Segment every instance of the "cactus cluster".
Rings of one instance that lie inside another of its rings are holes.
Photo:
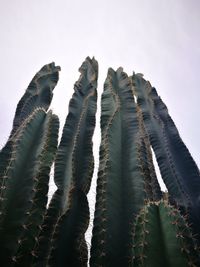
[[[167,108],[158,95],[155,88],[139,74],[127,75],[121,67],[116,71],[110,68],[105,82],[101,100],[101,131],[100,160],[97,183],[95,214],[94,218],[90,254],[85,239],[85,233],[88,227],[90,215],[87,195],[89,191],[94,168],[93,147],[92,139],[95,126],[95,118],[97,106],[97,94],[98,62],[93,58],[87,57],[79,69],[80,76],[74,87],[74,93],[69,104],[69,112],[63,130],[60,142],[58,142],[59,128],[59,119],[49,108],[53,95],[53,91],[58,81],[59,68],[52,63],[44,66],[34,77],[18,104],[13,122],[13,127],[7,142],[0,152],[0,267],[84,267],[88,266],[95,267],[162,267],[173,267],[200,266],[199,246],[200,242],[200,175],[199,170],[182,140],[174,123],[168,113]],[[169,193],[161,192],[152,158],[152,148],[155,154],[162,176]],[[56,190],[47,206],[50,174],[52,166],[54,171],[54,179]]]

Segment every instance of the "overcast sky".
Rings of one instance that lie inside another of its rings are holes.
[[[0,53],[1,63],[0,67],[1,87],[0,110],[0,142],[2,146],[5,142],[11,129],[12,121],[17,103],[35,73],[44,65],[53,61],[62,68],[60,75],[60,80],[54,92],[54,98],[52,107],[63,123],[67,114],[68,102],[73,92],[73,85],[79,76],[78,69],[84,59],[88,56],[95,56],[99,63],[99,84],[98,91],[100,96],[108,67],[117,68],[122,65],[129,75],[133,71],[143,73],[145,78],[151,82],[167,105],[170,113],[176,124],[182,137],[199,166],[200,166],[200,156],[199,152],[200,140],[199,96],[200,70],[200,0],[194,0],[103,0],[99,1],[91,0],[70,0],[0,0]],[[97,127],[95,140],[99,141],[99,132]]]

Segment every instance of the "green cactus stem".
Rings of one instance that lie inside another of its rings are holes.
[[[70,236],[74,236],[73,232],[69,233],[69,229],[63,225],[75,224],[78,226],[72,229],[77,232],[77,227],[79,226],[77,235],[82,237],[81,243],[85,245],[84,251],[87,251],[85,242],[84,235],[87,227],[82,228],[81,225],[87,225],[89,214],[88,205],[86,195],[89,189],[93,172],[94,160],[92,150],[92,138],[95,125],[95,119],[97,95],[96,89],[97,85],[98,67],[96,60],[87,58],[80,68],[81,75],[74,88],[75,91],[69,105],[69,113],[64,126],[63,133],[60,144],[58,148],[57,155],[55,162],[55,171],[54,178],[57,189],[51,201],[49,206],[41,235],[41,241],[38,247],[38,261],[43,262],[49,261],[51,265],[55,266],[59,260],[60,250],[66,249],[66,253],[63,254],[63,265],[67,261],[71,262],[71,257],[67,250],[74,251],[72,254],[76,254],[77,262],[80,257],[76,246],[74,247],[76,240],[68,239],[63,238],[63,235]],[[79,199],[76,193],[80,191],[80,195],[85,195],[86,203],[83,207],[80,202],[78,204],[81,210],[77,210],[75,204],[71,203],[71,199]],[[87,262],[87,252],[84,257],[84,265],[81,259],[78,265],[70,265],[73,266],[86,266]],[[76,196],[70,197],[72,190]],[[74,218],[79,218],[77,222],[74,222]],[[55,229],[60,232],[57,235]],[[56,245],[56,249],[52,248]],[[55,240],[55,233],[57,237]],[[83,217],[81,214],[85,214]]]
[[[185,219],[178,210],[169,205],[166,201],[161,201],[157,202],[149,202],[143,207],[136,219],[134,224],[133,245],[133,255],[132,262],[130,262],[130,266],[141,267],[176,267],[180,266],[183,267],[190,266],[197,267],[199,262],[199,251],[196,244],[196,241],[193,237],[189,226]]]
[[[149,156],[150,150],[146,150],[148,143],[144,140],[145,134],[142,128],[142,124],[134,98],[132,84],[127,75],[123,71],[121,67],[116,72],[111,69],[109,69],[103,92],[101,105],[102,109],[101,122],[102,138],[100,150],[100,164],[97,185],[97,193],[94,224],[92,241],[90,266],[128,266],[129,256],[130,258],[131,226],[133,219],[142,207],[148,198],[154,198],[158,199],[161,194],[159,186],[155,179],[155,172],[152,176],[153,168],[149,169],[151,156]],[[157,183],[156,187],[152,191],[152,185]]]
[[[175,203],[182,207],[183,212],[188,210],[193,224],[194,233],[199,234],[200,230],[200,173],[198,168],[187,148],[183,142],[175,125],[168,112],[167,108],[158,95],[155,89],[148,82],[138,75],[134,74],[132,77],[134,88],[138,98],[138,104],[142,111],[144,124],[147,131],[159,165],[162,177],[169,192],[169,198],[171,203]]]
[[[27,265],[31,265],[35,260],[35,251],[36,246],[39,241],[39,235],[41,231],[43,221],[46,210],[47,200],[48,200],[49,180],[50,171],[55,155],[57,148],[58,135],[59,123],[57,116],[53,115],[50,111],[46,117],[43,127],[43,136],[41,142],[39,154],[39,160],[37,169],[37,173],[34,178],[34,185],[33,190],[35,194],[31,200],[32,205],[29,211],[29,214],[25,224],[24,225],[25,230],[20,240],[21,240],[20,245],[16,254],[16,259],[18,259],[16,266],[23,267],[27,267]]]
[[[53,96],[53,91],[58,81],[60,67],[56,66],[53,62],[42,67],[40,71],[36,74],[30,83],[24,94],[20,100],[17,106],[13,123],[13,127],[9,138],[5,146],[1,149],[0,154],[0,189],[2,181],[1,177],[4,176],[5,169],[8,163],[11,156],[12,147],[14,140],[16,132],[19,127],[28,116],[33,112],[35,108],[43,108],[47,111],[49,107]]]
[[[18,255],[17,253],[22,244],[25,239],[32,236],[36,237],[34,230],[38,223],[37,218],[35,224],[33,220],[29,221],[30,216],[33,216],[33,212],[35,212],[35,216],[41,221],[42,211],[47,202],[48,180],[48,175],[55,151],[56,147],[58,128],[58,118],[54,115],[51,112],[47,115],[44,109],[38,108],[29,116],[28,116],[19,128],[16,135],[10,160],[7,165],[5,173],[2,179],[2,188],[0,198],[0,209],[1,213],[0,222],[0,256],[1,266],[13,266],[18,260],[18,256],[23,258],[23,255]],[[40,182],[45,182],[45,187],[42,191],[40,196],[38,185]],[[48,158],[43,158],[44,149],[50,149],[48,153]],[[37,194],[41,197],[41,201],[36,204]],[[49,130],[50,119],[53,124]],[[44,179],[45,176],[46,182],[39,179]],[[27,229],[29,229],[28,236],[27,235]],[[46,139],[51,138],[51,140]]]

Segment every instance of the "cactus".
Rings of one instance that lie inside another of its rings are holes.
[[[53,161],[57,146],[58,129],[59,125],[58,118],[50,112],[46,114],[52,99],[53,94],[53,90],[58,80],[58,71],[61,69],[52,63],[45,66],[35,75],[17,106],[13,123],[13,127],[11,133],[7,142],[0,152],[0,192],[1,198],[0,209],[1,213],[0,224],[0,238],[1,248],[0,259],[3,266],[13,266],[17,264],[21,265],[25,258],[29,258],[33,247],[37,238],[38,228],[42,221],[42,217],[46,208],[50,167]],[[24,266],[28,266],[26,260]]]
[[[200,173],[197,166],[179,135],[178,131],[173,121],[169,115],[166,106],[158,95],[155,88],[152,88],[149,82],[145,81],[141,76],[133,74],[132,79],[134,86],[134,90],[138,98],[138,103],[143,115],[143,120],[148,133],[150,142],[154,150],[160,169],[164,181],[168,190],[171,203],[176,203],[182,209],[183,213],[189,212],[189,219],[192,224],[193,230],[198,236],[199,241],[200,239]]]
[[[170,261],[165,261],[160,264],[158,257],[154,257],[154,262],[148,259],[145,263],[133,259],[141,256],[136,255],[140,250],[137,240],[141,230],[138,227],[138,215],[145,209],[147,209],[150,201],[155,208],[165,196],[161,192],[157,180],[152,161],[151,146],[152,145],[160,163],[165,169],[167,176],[166,186],[169,187],[169,198],[173,204],[177,206],[186,215],[188,204],[186,197],[180,185],[182,177],[179,177],[179,181],[173,179],[169,174],[172,169],[172,164],[176,164],[176,162],[165,162],[162,149],[158,145],[163,146],[163,130],[160,124],[155,118],[154,104],[149,94],[149,83],[144,80],[139,74],[128,77],[120,67],[116,72],[110,69],[106,80],[102,97],[102,109],[101,122],[102,138],[100,152],[100,164],[98,176],[95,215],[92,241],[90,265],[93,266],[158,266],[190,266],[191,261],[184,256],[180,256],[180,265],[171,265]],[[188,234],[187,241],[192,244],[189,252],[193,255],[195,267],[195,262],[199,263],[198,253],[193,248],[197,246],[197,241],[193,239],[192,234]],[[154,235],[160,236],[160,232],[156,227],[158,219],[152,222],[154,229]],[[166,220],[166,211],[161,215],[160,220]],[[199,174],[193,165],[194,173]],[[200,185],[196,175],[195,181]],[[170,240],[168,240],[166,245],[170,245]],[[176,248],[170,252],[176,253]],[[137,96],[137,102],[133,101]],[[182,227],[186,224],[182,221]],[[131,227],[135,223],[137,227]],[[162,259],[162,253],[158,254]],[[179,246],[180,251],[184,248]],[[169,231],[166,226],[165,231]],[[190,155],[189,159],[193,161]],[[174,233],[176,238],[175,228]],[[171,260],[173,263],[173,256]]]
[[[157,200],[161,198],[161,193],[152,164],[152,160],[141,119],[137,106],[134,99],[132,82],[120,67],[116,72],[111,69],[109,69],[103,92],[101,105],[102,109],[101,121],[102,137],[100,153],[100,164],[98,176],[97,194],[91,253],[91,266],[128,266],[129,259],[131,256],[130,252],[131,234],[131,225],[134,218],[145,203],[147,199]]]
[[[7,266],[12,266],[11,262],[21,261],[24,256],[26,257],[25,253],[21,255],[21,250],[28,250],[24,244],[25,243],[30,243],[29,252],[30,254],[33,246],[33,240],[37,237],[38,227],[40,225],[47,201],[48,183],[48,176],[57,145],[58,125],[58,118],[50,112],[46,114],[45,109],[38,108],[29,116],[28,116],[19,128],[12,147],[11,157],[7,165],[2,181],[0,205],[1,214],[0,225],[1,262]],[[48,156],[46,156],[47,150],[48,152]]]
[[[116,71],[109,68],[101,101],[101,126],[102,136],[100,150],[100,163],[98,175],[95,214],[91,249],[90,266],[113,267],[131,266],[150,267],[200,266],[199,248],[200,240],[200,220],[199,209],[200,179],[199,170],[182,140],[164,104],[154,88],[139,74],[134,74],[130,77],[120,68]],[[12,130],[7,143],[0,152],[0,262],[2,267],[86,267],[88,263],[88,251],[85,235],[89,222],[89,209],[87,195],[90,188],[94,165],[92,149],[92,138],[95,125],[98,67],[97,61],[88,57],[79,69],[81,74],[74,87],[74,93],[69,105],[69,113],[66,119],[60,143],[58,144],[59,121],[57,116],[48,111],[53,95],[53,90],[57,83],[59,68],[52,63],[44,66],[34,77],[17,106]],[[160,188],[153,164],[151,146],[154,151],[165,183],[169,193],[163,193]],[[54,178],[56,190],[47,208],[47,198],[50,168],[54,165]]]
[[[65,124],[61,141],[57,151],[58,129],[59,125],[57,116],[53,115],[51,111],[46,112],[52,99],[52,91],[57,82],[59,68],[52,64],[44,66],[41,70],[33,79],[17,107],[12,130],[8,142],[1,152],[2,160],[0,209],[1,213],[0,222],[0,259],[2,267],[17,266],[46,266],[48,259],[51,265],[57,264],[60,248],[68,246],[76,255],[80,254],[76,261],[87,263],[87,249],[84,236],[89,220],[89,209],[86,195],[90,187],[91,177],[93,172],[92,137],[95,124],[96,102],[97,96],[96,91],[98,66],[96,60],[87,58],[80,68],[81,75],[75,86],[75,92],[69,106],[69,114]],[[50,169],[54,160],[56,149],[55,172],[55,182],[58,187],[47,210],[47,198]],[[77,257],[73,257],[69,254],[62,253],[66,260],[73,261]],[[80,240],[83,245],[84,251],[83,258],[79,244]],[[59,251],[53,249],[55,239],[59,247]],[[46,250],[48,254],[42,254],[42,261],[38,252]],[[42,234],[48,229],[49,239]],[[64,233],[69,237],[62,239]]]
[[[5,169],[10,158],[12,149],[13,141],[18,128],[29,115],[33,112],[35,108],[39,107],[48,110],[50,104],[53,96],[53,90],[56,85],[58,81],[58,71],[61,69],[53,63],[46,65],[35,75],[18,104],[16,109],[15,116],[13,122],[13,127],[8,140],[5,146],[1,149],[0,154],[0,177],[4,176]],[[0,179],[0,187],[1,183],[2,179]]]
[[[30,83],[23,96],[18,103],[13,122],[13,126],[10,137],[11,136],[13,135],[24,120],[27,117],[33,112],[35,108],[39,107],[48,110],[49,106],[50,106],[53,95],[53,91],[58,81],[58,72],[60,71],[60,67],[55,65],[53,62],[42,67],[40,71],[35,75]]]
[[[66,120],[60,144],[58,148],[57,155],[55,162],[55,173],[54,178],[57,189],[49,206],[43,230],[41,234],[42,242],[38,250],[40,261],[49,261],[49,266],[64,266],[68,263],[72,266],[87,266],[87,250],[84,235],[89,223],[89,209],[86,195],[90,187],[91,177],[92,179],[94,161],[92,151],[92,139],[95,123],[96,104],[97,96],[96,89],[97,83],[98,67],[97,62],[93,59],[87,58],[80,68],[81,73],[80,78],[76,83],[74,88],[75,92],[69,104],[69,114]],[[70,229],[66,226],[71,224]],[[62,252],[64,247],[65,253],[60,253]],[[65,232],[66,239],[63,237]],[[48,242],[50,246],[47,247]]]
[[[198,266],[198,250],[195,238],[193,238],[191,230],[187,222],[177,209],[171,206],[165,201],[160,201],[158,202],[149,202],[142,208],[134,223],[133,238],[133,258],[132,260],[133,266],[142,266],[147,267],[151,266],[158,267],[162,266],[171,267]]]

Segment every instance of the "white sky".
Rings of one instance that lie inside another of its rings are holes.
[[[0,144],[4,145],[11,129],[12,121],[17,103],[35,73],[44,65],[53,61],[62,68],[58,85],[54,91],[53,110],[60,118],[63,125],[67,113],[68,102],[73,92],[73,85],[79,76],[78,69],[84,59],[88,56],[95,56],[99,63],[99,101],[108,67],[116,68],[121,66],[130,74],[134,71],[143,73],[145,78],[154,86],[167,105],[170,113],[176,124],[182,137],[198,165],[200,166],[200,156],[199,152],[200,142],[199,92],[200,72],[200,0],[194,0],[104,0],[98,1],[86,0],[82,1],[56,0],[0,0],[0,52],[1,64],[0,68],[1,86],[0,111]],[[99,139],[99,130],[97,127],[95,138],[96,145],[94,150],[98,151]]]

